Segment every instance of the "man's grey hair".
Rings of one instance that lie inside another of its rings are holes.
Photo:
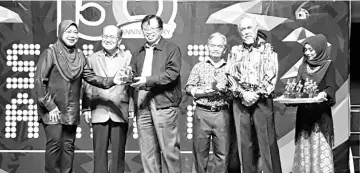
[[[104,29],[111,27],[116,28],[117,28],[117,36],[120,38],[122,38],[123,34],[123,31],[120,26],[110,25],[106,25],[108,26],[103,27],[103,32],[104,34]]]
[[[224,42],[222,43],[225,45],[227,45],[227,40],[226,36],[218,32],[214,32],[216,33],[211,34],[208,40],[208,43],[211,42],[209,41],[215,37],[219,37],[222,38]]]
[[[241,22],[245,19],[251,19],[252,20],[255,27],[256,29],[258,27],[258,23],[257,23],[255,18],[250,16],[245,16],[241,18],[240,18],[238,23],[237,26],[239,30]]]

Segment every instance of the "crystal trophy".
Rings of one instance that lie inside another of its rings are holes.
[[[295,79],[294,78],[292,82],[289,81],[291,80],[288,80],[286,86],[285,85],[285,90],[283,94],[285,98],[295,98],[296,96],[296,92],[297,94],[296,90],[295,92],[297,84]]]
[[[305,83],[304,92],[307,94],[308,98],[312,98],[316,96],[317,96],[318,88],[317,83],[311,80],[310,80],[307,78]]]
[[[303,84],[302,86],[301,81],[299,81],[295,88],[295,98],[302,98],[302,94],[303,96],[302,92]]]
[[[120,69],[120,72],[119,72],[121,76],[121,79],[123,83],[128,84],[133,83],[134,77],[133,73],[132,72],[132,68],[130,66],[126,66],[125,68]]]
[[[292,90],[291,86],[292,88],[290,80],[288,79],[286,84],[284,93],[283,94],[285,98],[291,98],[291,95]]]

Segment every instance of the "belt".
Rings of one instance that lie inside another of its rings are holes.
[[[228,105],[218,106],[210,106],[198,104],[196,106],[210,111],[213,112],[218,112],[225,109],[228,109],[229,107]]]

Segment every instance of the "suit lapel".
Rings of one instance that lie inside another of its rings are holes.
[[[125,56],[124,57],[124,53],[123,56],[120,56],[119,53],[117,57],[115,57],[116,59],[114,63],[117,63],[118,65],[114,73],[115,74],[110,74],[111,76],[115,76],[121,69],[127,65],[125,61],[127,60]]]
[[[105,75],[108,77],[110,76],[108,73],[106,66],[105,57],[100,54],[99,54],[97,58],[98,62],[99,62],[100,66],[102,69]]]

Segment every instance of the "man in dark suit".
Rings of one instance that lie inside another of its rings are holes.
[[[110,173],[123,173],[125,168],[125,147],[128,128],[129,100],[129,86],[121,85],[114,86],[108,89],[103,89],[91,86],[84,82],[85,90],[83,100],[83,112],[86,122],[92,123],[93,131],[94,164],[94,173],[104,173],[108,172],[108,159],[107,152],[109,144],[111,140],[112,161]],[[103,28],[102,43],[103,49],[89,56],[88,61],[89,65],[98,76],[109,77],[113,76],[124,69],[130,64],[131,54],[129,51],[123,51],[118,48],[118,44],[121,42],[122,32],[119,28],[113,25],[110,25]]]
[[[180,150],[180,142],[177,124],[178,108],[181,101],[181,85],[180,81],[181,55],[179,47],[174,44],[167,41],[161,36],[163,29],[163,23],[160,17],[153,15],[147,15],[142,21],[141,25],[143,33],[145,37],[146,43],[134,52],[131,64],[136,82],[131,85],[136,90],[134,98],[137,105],[137,125],[139,133],[139,142],[142,162],[145,173],[181,173]]]

